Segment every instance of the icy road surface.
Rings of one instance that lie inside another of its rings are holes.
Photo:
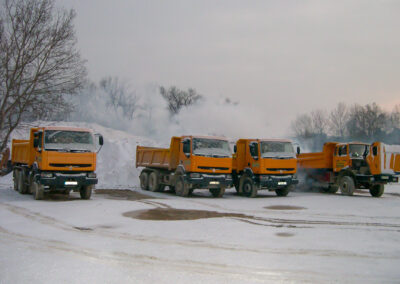
[[[383,198],[372,198],[366,193],[351,197],[313,193],[292,192],[288,197],[276,197],[274,193],[262,192],[258,198],[250,199],[237,196],[234,190],[230,188],[222,199],[212,198],[207,191],[195,191],[192,198],[181,198],[169,193],[152,193],[143,191],[99,190],[89,201],[81,200],[76,192],[67,197],[60,195],[49,196],[44,201],[34,201],[31,195],[21,195],[10,188],[9,178],[0,179],[0,283],[212,283],[327,283],[398,283],[400,278],[400,185],[388,186]],[[190,220],[176,220],[183,216]]]

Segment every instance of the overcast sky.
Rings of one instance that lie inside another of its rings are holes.
[[[76,9],[77,15],[75,23],[78,39],[78,46],[83,57],[87,59],[90,78],[96,81],[105,76],[116,76],[128,80],[132,86],[155,83],[166,86],[175,85],[184,89],[191,87],[209,98],[229,97],[236,101],[268,114],[268,118],[274,123],[287,127],[297,114],[306,112],[316,108],[331,109],[340,101],[364,104],[376,102],[390,109],[393,104],[400,102],[400,1],[251,1],[215,0],[183,1],[83,0],[57,0],[61,6]]]

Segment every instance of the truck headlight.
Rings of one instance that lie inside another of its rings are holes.
[[[193,178],[200,178],[201,176],[201,174],[199,173],[190,173],[190,177]]]
[[[87,176],[90,178],[96,178],[97,177],[96,173],[92,172],[90,174],[89,172]]]
[[[53,177],[53,173],[49,172],[43,172],[40,174],[42,178],[52,178]]]

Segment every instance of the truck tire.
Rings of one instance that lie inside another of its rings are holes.
[[[250,177],[246,176],[242,176],[243,180],[241,182],[241,188],[239,189],[242,193],[244,196],[252,198],[256,197],[258,192],[258,187],[253,181]]]
[[[351,196],[353,195],[355,188],[355,186],[353,178],[349,176],[343,176],[340,180],[340,186],[341,194]]]
[[[43,185],[36,182],[33,182],[32,186],[33,192],[33,196],[35,200],[42,200],[44,196],[44,187]]]
[[[93,187],[95,186],[91,185],[85,185],[80,188],[80,193],[81,199],[85,199],[86,200],[90,199]]]
[[[17,185],[18,191],[21,194],[26,194],[27,190],[27,188],[25,182],[26,178],[25,175],[25,171],[22,169],[23,170],[19,170],[18,173]]]
[[[142,171],[139,178],[140,178],[140,186],[142,190],[148,190],[148,178],[149,176],[147,172],[143,171]]]
[[[184,181],[183,177],[178,177],[176,178],[175,187],[175,192],[177,196],[187,197],[189,195],[189,191],[190,191],[189,187]]]
[[[372,184],[369,189],[371,196],[376,197],[381,197],[384,192],[384,184]]]
[[[242,193],[240,189],[240,186],[239,182],[235,182],[234,185],[236,191],[238,195],[241,195]]]
[[[223,196],[225,192],[225,188],[223,187],[219,188],[215,188],[209,189],[209,190],[213,197],[217,198],[218,196],[218,198]]]
[[[158,172],[154,171],[150,173],[148,179],[148,189],[153,192],[159,191],[160,187],[159,180],[159,176]]]
[[[19,170],[15,169],[13,171],[13,178],[14,190],[17,191],[18,191],[18,171]]]
[[[293,185],[289,185],[289,186],[282,188],[275,189],[275,192],[277,196],[287,196],[290,191],[294,189],[294,186]]]
[[[331,184],[327,187],[329,188],[324,189],[324,192],[331,194],[335,194],[339,189],[339,185],[335,184]]]

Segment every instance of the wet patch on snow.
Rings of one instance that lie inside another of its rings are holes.
[[[194,220],[212,218],[230,217],[241,218],[251,218],[253,217],[242,214],[236,213],[223,213],[214,211],[198,210],[191,210],[168,208],[154,208],[156,209],[142,210],[132,211],[126,212],[122,214],[123,216],[142,220],[165,221],[190,220]]]
[[[278,210],[301,210],[308,209],[305,207],[296,206],[286,205],[274,205],[270,206],[264,207],[265,209]]]
[[[277,236],[282,237],[291,237],[295,235],[294,233],[284,232],[280,232],[276,233]]]
[[[134,200],[153,199],[158,199],[155,197],[147,195],[134,191],[126,189],[125,190],[119,189],[96,189],[94,194],[103,194],[108,196],[106,197],[110,199],[129,200]]]

